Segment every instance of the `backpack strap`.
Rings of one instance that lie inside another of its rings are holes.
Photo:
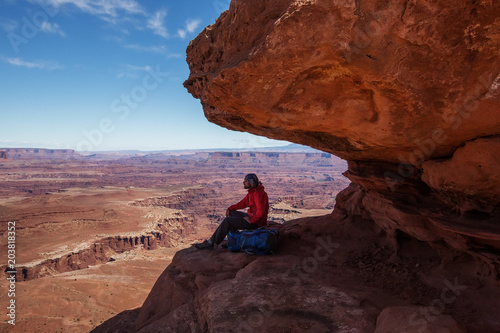
[[[246,234],[245,233],[243,238],[242,236],[242,240],[240,243],[239,241],[240,251],[243,250],[243,246],[245,245],[248,235]]]

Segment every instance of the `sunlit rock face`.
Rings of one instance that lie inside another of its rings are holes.
[[[500,71],[499,46],[500,42],[499,3],[494,1],[296,1],[240,1],[232,1],[231,7],[215,24],[206,28],[188,47],[187,58],[191,74],[185,85],[191,94],[202,101],[207,119],[226,128],[309,145],[335,154],[349,160],[376,160],[397,163],[404,162],[415,164],[433,158],[451,156],[455,150],[469,140],[499,134],[500,130]]]
[[[239,0],[232,2],[229,10],[191,42],[187,50],[187,59],[191,73],[184,85],[194,97],[200,99],[207,119],[226,128],[304,144],[337,155],[350,162],[346,175],[354,182],[349,190],[338,197],[337,210],[351,217],[360,211],[391,235],[397,248],[398,232],[428,242],[447,259],[466,254],[468,259],[477,264],[478,277],[496,280],[500,277],[500,267],[495,265],[500,247],[499,169],[500,143],[500,3],[496,1],[429,1],[413,0],[407,1]]]

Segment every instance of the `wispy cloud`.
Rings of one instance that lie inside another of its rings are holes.
[[[43,61],[33,62],[23,60],[20,58],[9,58],[1,57],[2,60],[14,66],[25,67],[25,68],[36,69],[54,70],[63,68],[64,67],[54,62]]]
[[[146,14],[143,8],[135,0],[33,0],[36,2],[47,2],[51,5],[59,8],[65,5],[73,6],[84,12],[98,16],[105,21],[116,22],[117,19],[124,15],[131,14],[140,14],[144,15]]]
[[[147,72],[152,70],[152,67],[148,66],[149,65],[143,66],[136,66],[128,64],[123,64],[122,67],[123,70],[121,72],[117,74],[117,78],[127,77],[132,78],[137,78],[141,72]]]
[[[40,31],[47,33],[58,34],[63,37],[66,37],[66,34],[62,31],[57,23],[51,23],[44,21],[40,27]]]
[[[147,29],[160,36],[168,39],[169,35],[164,21],[168,11],[164,9],[158,10],[152,14],[142,7],[138,1],[134,0],[28,0],[37,3],[45,3],[61,10],[77,10],[97,17],[111,24],[113,28],[117,28],[123,33],[128,34],[128,30],[124,26],[125,23],[132,23],[136,30],[143,30]]]
[[[191,34],[194,33],[201,23],[201,20],[197,19],[189,19],[186,21],[185,28],[183,29],[178,29],[178,36],[183,39],[189,34],[187,33]]]
[[[124,64],[123,67],[124,65],[127,69],[135,71],[151,71],[152,69],[152,67],[147,65],[145,66],[136,66],[128,64]]]
[[[164,20],[167,14],[165,10],[161,10],[156,12],[153,16],[148,19],[147,23],[147,27],[153,31],[154,33],[163,37],[166,38],[168,37],[167,29],[164,25]]]
[[[146,46],[135,44],[124,44],[123,47],[127,49],[135,50],[135,51],[166,55],[165,56],[168,58],[177,58],[182,57],[182,55],[177,53],[173,53],[169,51],[168,50],[165,46],[161,45],[162,46]]]

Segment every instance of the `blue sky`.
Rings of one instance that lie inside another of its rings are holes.
[[[229,7],[229,0],[198,0],[185,2],[161,0],[136,1],[132,0],[3,0],[0,4],[0,147],[68,148],[85,151],[136,149],[147,150],[213,148],[240,148],[285,145],[286,142],[274,141],[244,133],[229,131],[208,122],[204,117],[200,103],[187,93],[182,83],[190,75],[185,59],[185,50],[190,41],[209,24],[213,24],[220,13]]]

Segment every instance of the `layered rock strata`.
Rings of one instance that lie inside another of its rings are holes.
[[[354,184],[352,188],[369,218],[393,235],[400,231],[432,245],[443,252],[467,253],[488,267],[479,269],[478,275],[496,280],[500,277],[498,258],[500,247],[499,167],[500,143],[500,3],[488,1],[342,1],[251,1],[238,0],[212,25],[207,27],[188,47],[187,58],[191,73],[184,85],[193,96],[200,99],[207,119],[226,128],[304,144],[339,156],[349,161],[348,176]],[[360,209],[347,202],[343,209],[348,215]]]

